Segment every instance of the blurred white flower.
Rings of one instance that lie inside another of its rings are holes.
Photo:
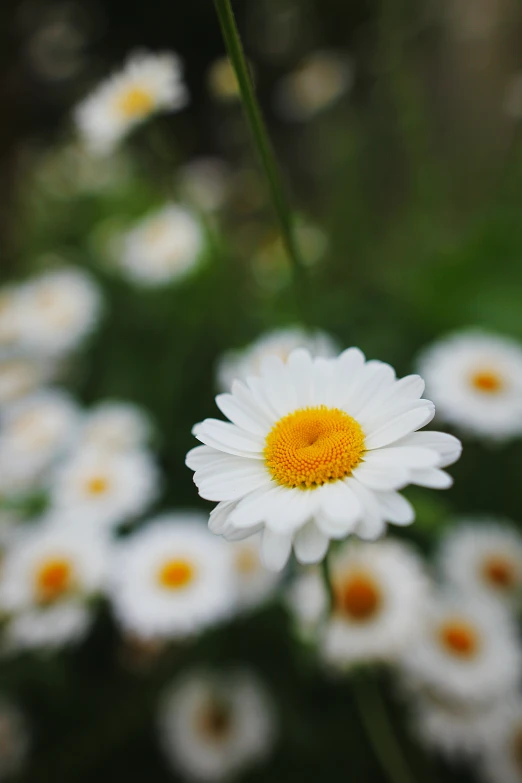
[[[184,278],[198,265],[204,245],[204,238],[201,225],[190,211],[174,203],[169,203],[143,219],[132,228],[114,241],[114,251],[119,269],[130,280],[136,284],[151,287],[164,285]]]
[[[490,737],[486,737],[483,745],[479,768],[482,779],[488,783],[522,783],[522,703],[519,697],[511,699],[508,706],[510,711],[508,721],[502,720],[502,732],[495,731]]]
[[[130,537],[119,542],[114,564],[111,594],[114,611],[117,619],[124,629],[142,638],[183,638],[223,619],[234,610],[236,595],[231,551],[227,544],[212,536],[205,527],[206,516],[195,512],[167,513],[152,520],[149,524]]]
[[[447,533],[441,544],[438,560],[443,578],[460,590],[478,598],[511,603],[521,595],[522,581],[522,536],[514,527],[505,521],[487,518],[463,519],[459,525]]]
[[[30,355],[11,350],[0,350],[0,406],[7,405],[35,391],[40,386],[50,380],[55,370],[54,363],[47,358],[35,355]]]
[[[93,614],[85,601],[105,588],[107,573],[107,544],[105,536],[94,527],[78,524],[77,516],[73,515],[43,519],[35,528],[30,526],[11,541],[6,550],[2,565],[2,579],[0,583],[0,605],[2,612],[11,617],[6,628],[5,642],[8,650],[35,647],[53,648],[79,640],[87,633]]]
[[[81,269],[72,267],[66,267],[44,272],[19,287],[18,302],[18,332],[21,345],[29,351],[53,354],[69,351],[77,346],[94,328],[99,318],[101,306],[101,298],[99,289],[91,277]]]
[[[209,66],[207,72],[207,83],[209,92],[212,97],[224,103],[230,103],[239,100],[240,93],[239,86],[234,69],[228,57],[224,56],[216,59]]]
[[[425,604],[423,620],[417,636],[403,653],[402,662],[404,674],[412,687],[424,687],[447,699],[479,704],[491,699],[504,697],[516,688],[520,680],[522,655],[515,628],[506,612],[500,606],[453,594],[446,596],[435,596]]]
[[[159,479],[158,469],[151,453],[144,449],[121,452],[95,448],[81,448],[58,468],[51,484],[51,504],[54,509],[68,512],[73,511],[89,524],[111,527],[130,520],[144,512],[157,496]]]
[[[510,339],[477,331],[467,331],[453,334],[428,347],[419,358],[419,371],[425,379],[427,392],[436,404],[438,417],[470,433],[497,440],[504,440],[522,435],[522,345]]]
[[[234,380],[246,381],[250,375],[259,375],[263,360],[269,356],[277,356],[285,363],[291,352],[297,348],[306,348],[313,357],[335,357],[340,351],[338,344],[334,338],[325,332],[320,331],[308,332],[298,326],[288,328],[275,330],[265,333],[251,344],[241,349],[229,351],[220,358],[217,365],[216,374],[218,388],[222,391],[229,391]]]
[[[30,743],[28,730],[25,718],[17,706],[3,697],[0,697],[0,780],[10,779],[20,771],[27,757]]]
[[[246,609],[253,608],[267,601],[274,592],[280,581],[280,575],[276,572],[266,569],[262,563],[260,553],[260,535],[241,541],[234,542],[229,545],[232,549],[233,563],[237,584],[237,599],[240,607]]]
[[[226,163],[218,158],[205,157],[192,160],[180,168],[178,175],[178,180],[183,198],[190,204],[204,212],[214,212],[220,209],[229,196],[231,185],[231,173]]]
[[[298,635],[306,642],[317,641],[319,628],[326,620],[329,607],[329,598],[327,594],[322,573],[316,565],[300,570],[290,585],[285,597],[285,600],[294,621]]]
[[[188,101],[188,91],[182,79],[182,66],[179,57],[172,53],[157,54],[146,52],[135,52],[129,56],[121,71],[115,73],[102,83],[85,99],[76,108],[74,114],[79,133],[89,150],[95,154],[109,154],[127,133],[152,115],[162,111],[174,111],[182,109]]]
[[[138,406],[128,402],[110,401],[105,401],[98,404],[86,414],[80,432],[80,442],[83,446],[111,452],[124,452],[145,446],[150,436],[151,430],[151,422],[146,412]]]
[[[210,515],[210,530],[233,540],[263,531],[261,548],[264,565],[277,571],[283,568],[293,547],[298,561],[304,564],[323,560],[331,539],[343,539],[353,532],[361,538],[374,540],[384,533],[387,522],[406,526],[414,520],[414,509],[398,491],[411,483],[434,488],[450,487],[452,479],[441,469],[459,459],[461,448],[459,440],[442,433],[416,432],[434,417],[434,404],[420,398],[425,385],[418,375],[397,380],[392,366],[378,361],[366,361],[362,352],[353,347],[334,359],[313,358],[303,349],[293,350],[285,364],[278,356],[268,356],[261,364],[261,376],[233,382],[232,393],[218,395],[215,402],[232,423],[209,418],[193,427],[194,434],[203,444],[188,453],[186,463],[195,473],[194,480],[203,498],[220,502]]]
[[[217,781],[228,780],[267,757],[273,746],[275,735],[275,719],[273,706],[266,690],[258,679],[249,670],[236,670],[224,674],[202,671],[193,671],[172,685],[164,695],[159,712],[159,729],[161,745],[172,768],[190,780],[207,781]]]
[[[346,55],[331,51],[318,51],[309,55],[290,73],[280,81],[275,94],[275,104],[278,114],[285,119],[295,121],[305,121],[328,108],[352,87],[353,79],[353,67]]]
[[[0,462],[14,481],[16,477],[33,481],[54,462],[62,456],[75,437],[79,423],[79,412],[75,403],[65,392],[57,389],[43,389],[6,407],[0,417]]]
[[[408,545],[392,540],[369,544],[347,542],[330,557],[330,570],[334,600],[333,612],[322,631],[320,644],[324,658],[330,663],[341,667],[359,663],[379,661],[394,661],[407,648],[418,633],[428,593],[429,583],[420,558]]]

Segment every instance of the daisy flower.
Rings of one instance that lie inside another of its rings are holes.
[[[274,592],[280,581],[280,575],[276,572],[266,569],[261,562],[260,551],[260,536],[258,535],[245,540],[235,542],[231,544],[234,571],[237,579],[237,599],[240,607],[247,609],[253,608],[267,601]]]
[[[522,346],[510,339],[477,331],[468,331],[451,335],[427,348],[419,358],[419,370],[425,379],[428,392],[436,404],[439,417],[469,433],[497,440],[504,440],[522,435]]]
[[[105,585],[107,570],[107,547],[105,537],[92,526],[77,525],[75,515],[64,517],[50,517],[14,538],[7,548],[2,564],[2,579],[0,583],[0,608],[10,618],[6,630],[6,644],[9,649],[42,647],[53,648],[73,642],[85,636],[92,618],[92,613],[86,603],[87,599],[102,591]]]
[[[228,780],[267,757],[273,747],[275,731],[274,713],[271,701],[265,689],[255,676],[249,670],[236,670],[223,674],[201,671],[192,671],[170,687],[164,695],[159,712],[159,728],[160,740],[166,757],[173,769],[190,780],[205,781]]]
[[[508,720],[502,722],[502,730],[499,737],[497,732],[487,738],[483,746],[483,752],[480,762],[481,778],[488,783],[522,783],[522,704],[519,698],[512,700],[509,705],[510,713]]]
[[[512,622],[503,609],[492,604],[457,595],[443,596],[434,597],[425,604],[423,621],[417,636],[403,653],[402,660],[403,671],[411,686],[426,688],[447,699],[472,703],[480,703],[505,696],[518,686],[522,661],[519,642]]]
[[[397,492],[410,483],[437,488],[449,487],[452,479],[441,468],[457,460],[460,454],[460,443],[449,434],[415,432],[434,417],[434,404],[420,398],[425,384],[418,375],[396,380],[394,370],[383,362],[367,361],[359,350],[353,347],[334,359],[312,358],[306,350],[293,350],[285,364],[279,357],[269,356],[261,362],[261,377],[249,377],[246,383],[235,381],[230,394],[217,395],[216,403],[232,423],[209,419],[195,426],[194,434],[203,444],[187,454],[187,465],[196,472],[194,478],[202,498],[219,501],[209,520],[211,531],[229,538],[245,537],[262,530],[262,556],[266,567],[281,570],[293,547],[297,558],[303,565],[324,559],[330,539],[343,539],[351,533],[373,541],[384,533],[387,521],[403,526],[414,520],[413,507]]]
[[[510,603],[520,596],[522,584],[522,536],[509,523],[493,519],[483,518],[462,520],[461,524],[447,534],[441,544],[438,560],[441,572],[444,579],[462,591],[481,598]]]
[[[94,328],[100,315],[101,299],[99,289],[89,275],[79,269],[71,267],[48,271],[20,286],[19,295],[19,319],[18,330],[21,343],[29,351],[46,354],[56,354],[74,349]]]
[[[179,186],[185,200],[198,209],[206,213],[215,212],[221,208],[229,197],[231,186],[231,173],[226,163],[218,158],[205,157],[192,160],[183,166],[178,173]]]
[[[106,401],[95,406],[85,417],[80,433],[80,441],[83,446],[96,448],[102,451],[125,452],[145,446],[151,431],[151,423],[147,414],[138,406],[128,402]]]
[[[29,748],[29,736],[25,719],[19,708],[3,697],[0,697],[0,780],[10,779],[20,771],[27,757]]]
[[[329,597],[326,592],[324,580],[321,571],[315,566],[311,566],[300,571],[290,585],[285,597],[285,602],[290,612],[295,625],[298,636],[305,642],[316,642],[320,626],[325,622],[329,608]]]
[[[295,121],[306,121],[329,107],[351,88],[353,81],[353,69],[346,56],[330,51],[318,51],[311,54],[299,64],[296,69],[281,80],[275,94],[275,103],[278,113],[285,119]]]
[[[424,571],[422,561],[410,547],[397,541],[388,540],[372,544],[348,542],[331,556],[330,571],[334,600],[333,612],[322,632],[320,645],[325,660],[337,666],[347,666],[357,663],[375,661],[394,661],[405,650],[417,634],[428,592],[428,581]]]
[[[33,356],[11,351],[0,351],[0,405],[2,406],[10,404],[27,395],[34,392],[51,378],[55,369],[49,360],[45,360],[40,356]]]
[[[206,516],[193,512],[181,512],[162,515],[130,537],[119,542],[113,571],[112,598],[115,615],[124,629],[142,638],[182,638],[223,619],[233,610],[236,597],[231,551],[228,546],[211,535],[205,527]]]
[[[97,87],[76,109],[74,115],[78,130],[84,142],[92,153],[105,155],[111,153],[117,145],[133,128],[142,123],[152,115],[162,111],[178,111],[188,103],[188,92],[182,78],[182,66],[179,57],[172,53],[157,54],[139,51],[130,55],[121,71],[115,73]]]
[[[252,343],[244,348],[227,352],[218,361],[216,374],[218,388],[223,391],[229,391],[234,380],[246,381],[249,376],[259,375],[263,360],[269,356],[277,356],[285,363],[291,352],[298,348],[304,348],[314,357],[333,357],[338,355],[340,349],[334,338],[325,332],[320,331],[308,332],[298,327],[273,330],[264,334]]]
[[[239,85],[237,79],[234,69],[228,57],[224,56],[216,59],[210,65],[207,72],[207,83],[209,91],[212,97],[224,103],[231,103],[237,101],[240,95]]]
[[[201,225],[190,211],[174,203],[169,203],[143,219],[116,242],[119,267],[126,277],[135,284],[152,287],[159,286],[184,279],[198,264],[204,245],[204,240]]]
[[[139,515],[146,510],[158,494],[159,473],[153,457],[147,450],[136,450],[121,452],[104,450],[97,448],[82,448],[57,470],[51,485],[51,502],[54,510],[73,511],[90,523],[108,527],[117,525]]]

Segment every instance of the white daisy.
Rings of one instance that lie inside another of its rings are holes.
[[[71,350],[92,331],[97,322],[100,313],[101,301],[99,289],[89,275],[80,269],[71,267],[48,271],[20,286],[19,293],[19,321],[18,328],[20,343],[30,351],[53,354]]]
[[[522,346],[510,339],[477,331],[455,333],[424,350],[419,360],[419,370],[426,381],[427,391],[436,403],[439,417],[470,433],[498,440],[508,439],[522,434]]]
[[[520,596],[522,585],[522,535],[507,522],[487,518],[462,520],[460,524],[446,535],[442,542],[439,553],[439,565],[444,579],[464,592],[481,598],[512,602]]]
[[[19,772],[25,761],[29,748],[29,736],[25,718],[18,708],[14,704],[1,696],[0,701],[0,780],[10,779]]]
[[[49,381],[54,373],[55,368],[52,362],[40,356],[29,355],[12,351],[0,351],[0,405],[3,406],[12,403],[21,398],[36,391],[40,386]]]
[[[290,585],[285,597],[286,604],[294,621],[297,632],[303,641],[308,642],[317,641],[319,627],[326,621],[329,608],[329,597],[326,591],[323,576],[317,566],[311,566],[300,571]]]
[[[298,65],[296,69],[281,80],[275,94],[275,103],[278,113],[285,119],[295,121],[305,121],[328,108],[338,100],[343,94],[349,90],[353,82],[353,68],[347,57],[338,53],[330,51],[318,51],[311,54]]]
[[[277,356],[285,363],[291,352],[297,348],[305,348],[314,357],[334,357],[339,353],[340,349],[335,339],[325,332],[320,331],[308,332],[298,327],[291,327],[283,329],[278,329],[266,333],[244,348],[227,352],[218,361],[216,373],[218,388],[223,391],[229,391],[234,380],[246,381],[250,375],[259,375],[263,360],[269,356]]]
[[[174,203],[169,203],[140,221],[137,225],[122,236],[115,244],[115,252],[118,257],[118,265],[127,278],[136,284],[153,287],[184,279],[197,265],[204,246],[204,239],[201,225],[190,211]]]
[[[397,541],[386,540],[378,543],[366,544],[349,541],[331,556],[330,570],[334,600],[333,612],[323,630],[320,644],[324,658],[335,665],[342,666],[363,662],[396,660],[417,635],[428,592],[428,581],[424,571],[422,561],[410,547]]]
[[[127,402],[105,401],[95,406],[85,417],[80,434],[80,441],[82,445],[108,451],[123,452],[145,446],[151,431],[151,422],[145,411],[136,405]]]
[[[502,607],[454,594],[435,597],[425,603],[423,621],[417,636],[403,653],[402,664],[406,678],[412,686],[427,688],[447,699],[463,702],[478,703],[505,696],[515,688],[519,682],[522,660],[521,650],[514,626]]]
[[[50,517],[16,537],[7,548],[2,565],[2,579],[0,583],[0,605],[2,612],[11,618],[6,629],[6,644],[9,649],[40,647],[52,648],[76,641],[86,635],[93,614],[85,602],[104,588],[107,574],[107,546],[105,537],[91,526],[77,525],[75,515],[66,517]]]
[[[32,480],[64,454],[76,435],[79,419],[79,412],[75,403],[66,393],[56,389],[45,389],[22,399],[5,408],[0,418],[0,464],[5,465],[8,473],[14,480],[16,476]]]
[[[502,730],[499,737],[497,732],[486,738],[483,747],[484,751],[480,760],[480,766],[481,778],[488,783],[522,783],[522,703],[519,697],[509,703],[510,714],[508,720],[502,722]]]
[[[99,448],[85,448],[80,450],[58,468],[51,486],[51,502],[54,509],[74,512],[91,523],[106,526],[113,526],[131,519],[145,511],[154,500],[158,492],[159,473],[152,454],[143,449],[122,452],[103,450]]]
[[[273,707],[266,690],[256,677],[248,670],[236,670],[225,674],[201,671],[191,672],[167,690],[160,705],[159,722],[160,739],[166,757],[174,769],[190,780],[210,781],[229,780],[245,769],[258,763],[268,755],[274,743],[275,725]]]
[[[224,103],[230,103],[238,100],[240,96],[240,89],[234,69],[228,57],[224,56],[213,61],[208,68],[207,73],[207,83],[209,91],[212,97]]]
[[[439,694],[424,690],[414,694],[411,711],[411,721],[412,729],[426,748],[436,750],[451,760],[477,758],[487,743],[500,736],[509,717],[509,708],[504,699],[494,699],[484,703],[477,704],[442,698]]]
[[[263,603],[271,597],[280,581],[280,575],[276,572],[266,569],[261,562],[260,549],[260,535],[243,540],[231,543],[234,570],[237,581],[237,598],[240,608],[253,608]]]
[[[122,69],[111,76],[97,87],[75,110],[75,118],[79,133],[90,151],[96,154],[109,154],[133,128],[160,111],[176,111],[182,109],[188,101],[188,92],[182,78],[182,65],[178,56],[172,53],[157,54],[139,51],[130,55]]]
[[[246,537],[262,529],[262,553],[265,566],[278,570],[285,565],[293,545],[298,560],[303,563],[319,562],[325,556],[330,539],[341,539],[352,533],[373,540],[384,533],[387,521],[406,526],[415,518],[412,506],[397,492],[409,483],[436,488],[448,487],[452,480],[441,468],[457,460],[460,454],[460,443],[449,434],[415,431],[429,422],[434,414],[433,402],[419,399],[425,385],[419,376],[409,376],[397,381],[393,369],[383,362],[367,361],[359,350],[353,347],[334,359],[315,358],[301,348],[291,353],[285,365],[279,357],[269,356],[261,364],[261,377],[249,377],[245,383],[234,381],[231,394],[218,395],[216,402],[232,423],[209,419],[195,426],[194,433],[203,444],[187,454],[187,465],[195,471],[194,479],[203,498],[220,501],[209,518],[211,531],[229,538]]]
[[[178,180],[181,192],[186,201],[204,212],[214,212],[220,209],[226,201],[230,193],[231,185],[231,173],[226,163],[218,158],[205,157],[195,159],[182,166],[178,173]]]
[[[144,638],[181,638],[193,633],[224,618],[233,610],[236,592],[231,558],[232,554],[228,546],[211,535],[204,525],[207,517],[196,512],[180,512],[162,515],[130,537],[119,542],[113,573],[112,598],[115,615],[125,630]]]

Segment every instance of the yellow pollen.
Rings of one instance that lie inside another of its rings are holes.
[[[356,572],[343,579],[334,587],[335,602],[337,611],[355,621],[362,622],[369,620],[377,614],[381,605],[382,599],[379,587],[371,576],[363,572]]]
[[[195,570],[192,564],[184,560],[170,560],[164,563],[159,570],[158,575],[158,580],[161,586],[171,590],[175,590],[187,587],[193,581],[195,574]]]
[[[61,597],[71,589],[73,577],[73,570],[69,561],[65,559],[57,558],[45,562],[40,566],[36,573],[35,582],[37,597],[41,603],[51,603]]]
[[[498,555],[492,555],[484,561],[482,570],[485,580],[497,588],[505,590],[513,589],[517,583],[517,576],[514,563],[510,561],[506,558]]]
[[[503,379],[496,372],[489,370],[480,370],[471,375],[471,384],[476,390],[487,394],[492,394],[500,392],[503,389],[504,385]]]
[[[297,410],[285,416],[277,422],[267,436],[264,453],[266,464],[273,477],[279,484],[291,488],[311,489],[349,476],[360,461],[364,452],[364,434],[358,422],[340,409],[317,406]]]
[[[101,476],[95,476],[88,480],[86,485],[88,493],[95,496],[103,494],[108,490],[109,486],[109,482],[105,477]]]
[[[439,637],[442,644],[448,652],[460,658],[465,658],[469,659],[475,656],[479,647],[479,637],[477,632],[470,624],[463,620],[449,620],[442,625],[439,630]]]
[[[152,96],[145,89],[138,87],[133,87],[123,94],[118,99],[118,108],[124,116],[129,119],[135,119],[143,117],[150,113],[154,106],[154,101]]]

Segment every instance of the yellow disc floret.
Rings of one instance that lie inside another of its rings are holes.
[[[364,434],[359,423],[341,409],[317,406],[297,410],[285,416],[277,422],[267,436],[264,453],[266,464],[273,477],[279,484],[291,488],[311,489],[349,476],[360,461],[364,452]]]
[[[140,87],[133,87],[121,95],[118,100],[118,108],[124,117],[130,119],[135,119],[144,117],[150,113],[154,107],[154,99],[148,91]]]
[[[38,601],[42,603],[51,603],[62,597],[71,590],[73,581],[73,567],[69,560],[62,558],[52,558],[41,563],[35,574],[35,587]]]
[[[195,569],[192,563],[182,559],[173,559],[165,562],[160,568],[157,575],[159,582],[161,586],[170,590],[175,590],[187,587],[194,579],[195,575]]]

